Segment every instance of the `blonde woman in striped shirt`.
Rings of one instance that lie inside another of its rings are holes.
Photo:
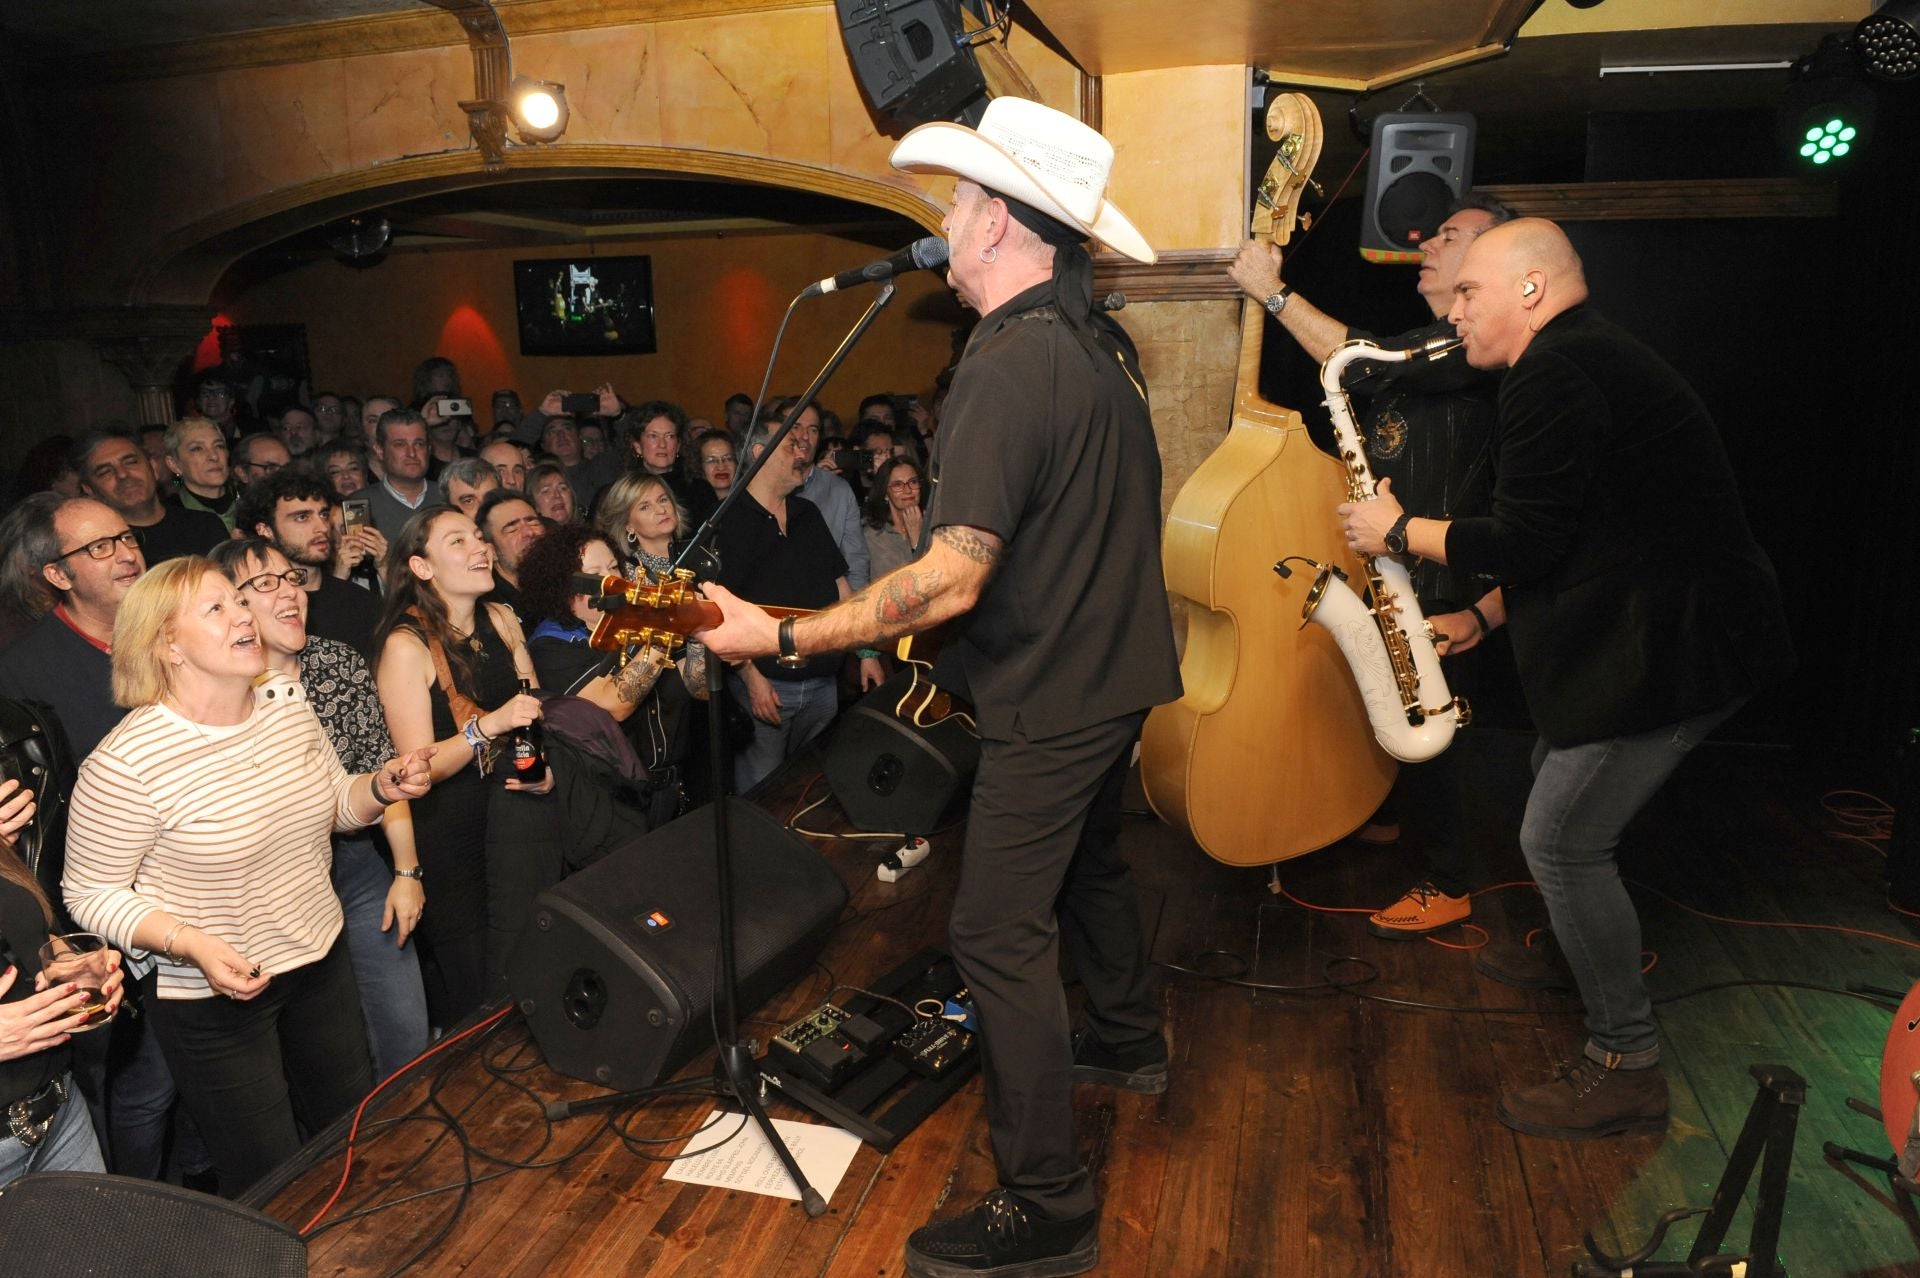
[[[119,609],[113,640],[114,700],[131,711],[83,763],[73,796],[63,892],[73,916],[126,951],[176,1083],[209,1148],[223,1196],[236,1196],[358,1100],[371,1084],[365,1028],[342,932],[342,912],[329,880],[331,832],[372,825],[390,803],[421,796],[429,789],[428,752],[417,751],[362,776],[347,775],[296,681],[266,674],[266,657],[249,612],[230,583],[208,560],[196,556],[167,561],[136,582]]]

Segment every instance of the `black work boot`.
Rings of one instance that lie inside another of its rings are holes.
[[[1066,1220],[1051,1219],[1012,1193],[1000,1188],[986,1195],[977,1206],[957,1216],[922,1227],[911,1234],[905,1249],[905,1271],[916,1278],[1062,1278],[1095,1269],[1099,1259],[1097,1210]]]
[[[1476,970],[1504,984],[1525,989],[1540,989],[1559,992],[1572,992],[1575,987],[1573,974],[1551,931],[1541,930],[1531,934],[1525,943],[1506,942],[1489,944],[1477,953],[1473,965]]]
[[[1496,1113],[1505,1126],[1527,1134],[1561,1140],[1583,1140],[1628,1133],[1658,1133],[1666,1129],[1668,1109],[1668,1087],[1659,1063],[1639,1069],[1613,1068],[1584,1055],[1563,1069],[1555,1080],[1503,1095]]]

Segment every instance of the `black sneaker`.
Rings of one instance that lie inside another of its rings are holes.
[[[1073,1081],[1111,1086],[1140,1094],[1157,1095],[1167,1091],[1169,1076],[1169,1054],[1164,1040],[1158,1036],[1139,1045],[1121,1049],[1110,1048],[1083,1030],[1074,1036]]]
[[[1066,1220],[1048,1218],[1007,1190],[994,1190],[969,1212],[914,1230],[905,1247],[905,1272],[917,1278],[1061,1278],[1090,1271],[1099,1264],[1098,1210]]]

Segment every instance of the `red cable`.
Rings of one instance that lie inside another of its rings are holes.
[[[378,1094],[415,1066],[456,1043],[496,1024],[514,1010],[511,1003],[484,1020],[458,1034],[444,1038],[375,1086],[357,1107],[345,1146],[345,1159],[339,1181],[333,1193],[314,1216],[298,1232],[305,1238],[327,1214],[339,1199],[349,1181],[354,1145],[366,1108]]]

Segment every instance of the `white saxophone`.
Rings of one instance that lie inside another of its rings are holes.
[[[1344,573],[1334,566],[1303,560],[1318,571],[1302,612],[1302,626],[1311,620],[1326,629],[1342,651],[1358,684],[1376,739],[1386,752],[1402,762],[1420,762],[1437,756],[1450,745],[1457,727],[1470,723],[1471,711],[1465,699],[1450,695],[1430,624],[1424,619],[1406,568],[1392,555],[1361,559],[1369,605],[1347,585]],[[1446,336],[1406,350],[1385,349],[1361,340],[1348,341],[1335,349],[1321,367],[1320,380],[1334,427],[1339,458],[1347,474],[1347,500],[1358,503],[1375,496],[1375,483],[1342,379],[1347,366],[1360,360],[1388,363],[1440,358],[1459,346],[1459,339]],[[1283,577],[1290,575],[1286,559],[1275,567]]]

